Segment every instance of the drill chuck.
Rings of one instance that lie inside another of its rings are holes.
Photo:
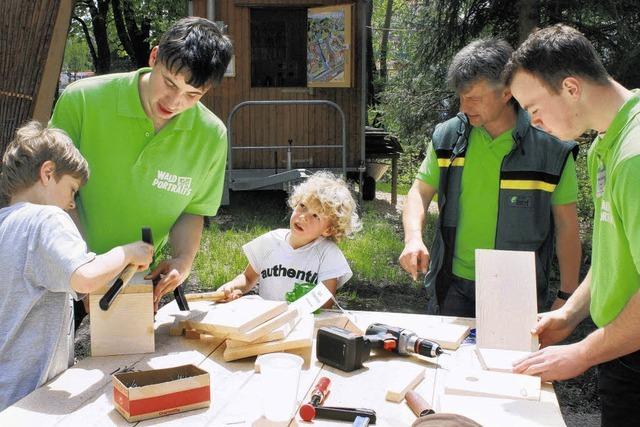
[[[413,345],[412,352],[428,357],[435,357],[443,353],[442,349],[437,343],[415,336],[411,341],[413,341]]]

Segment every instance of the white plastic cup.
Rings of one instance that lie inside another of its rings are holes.
[[[293,417],[297,404],[297,394],[301,369],[304,361],[300,356],[286,353],[271,353],[260,356],[260,369],[262,380],[262,391],[263,409],[265,418],[274,422],[288,422]]]

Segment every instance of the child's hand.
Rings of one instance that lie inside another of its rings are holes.
[[[132,243],[123,246],[128,263],[137,266],[137,270],[140,271],[146,270],[152,262],[153,253],[154,249],[152,245],[141,241]]]
[[[239,298],[244,294],[241,293],[243,292],[238,289],[236,289],[228,288],[224,286],[218,289],[222,291],[225,293],[225,299],[220,301],[221,302],[229,302]]]

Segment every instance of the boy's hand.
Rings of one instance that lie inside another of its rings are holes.
[[[235,289],[227,288],[223,286],[223,287],[219,288],[219,290],[224,291],[225,295],[225,299],[219,302],[229,302],[239,298],[243,295],[241,291],[239,289]]]
[[[136,266],[138,271],[142,271],[147,269],[151,263],[154,251],[154,247],[151,245],[141,241],[132,243],[123,246],[128,263]]]

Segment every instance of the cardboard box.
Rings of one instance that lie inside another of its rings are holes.
[[[170,368],[116,374],[112,376],[113,388],[113,399],[116,410],[122,414],[126,420],[131,422],[208,407],[210,406],[210,384],[209,373],[193,365],[184,365]]]

